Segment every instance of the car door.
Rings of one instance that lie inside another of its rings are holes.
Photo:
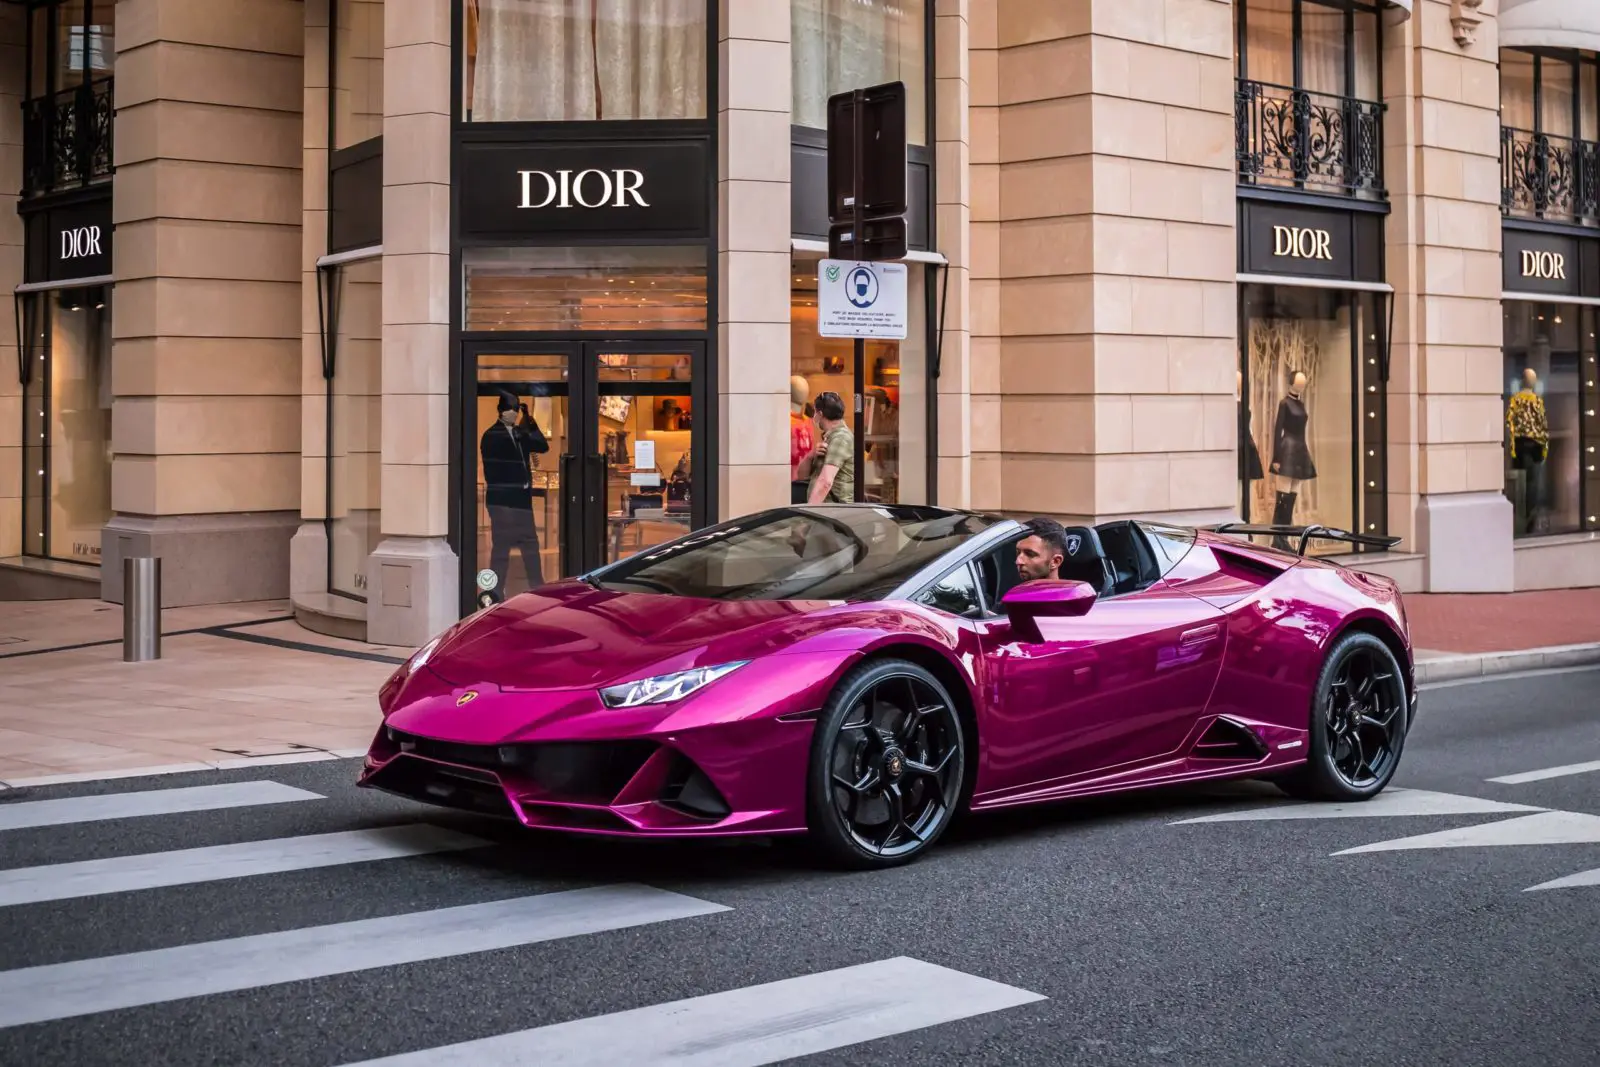
[[[985,721],[986,772],[981,794],[1030,789],[1158,759],[1179,749],[1206,708],[1220,669],[1227,633],[1222,610],[1159,581],[1148,588],[1099,600],[1081,617],[1039,620],[1042,643],[1022,639],[1001,614],[978,625],[989,713]]]

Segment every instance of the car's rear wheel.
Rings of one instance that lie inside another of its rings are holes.
[[[1391,650],[1380,639],[1363,632],[1352,632],[1339,639],[1330,651],[1321,670],[1313,696],[1307,763],[1279,783],[1287,793],[1308,800],[1357,801],[1372,798],[1385,788],[1398,768],[1407,728],[1407,690],[1403,671]]]
[[[808,817],[813,845],[830,861],[861,870],[907,863],[931,847],[947,828],[961,801],[966,741],[955,702],[934,674],[908,660],[887,659],[868,662],[845,675],[819,714],[812,745],[808,792]]]

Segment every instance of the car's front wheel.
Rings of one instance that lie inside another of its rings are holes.
[[[908,660],[888,659],[866,662],[843,677],[819,715],[812,744],[808,796],[808,818],[813,843],[831,861],[861,870],[907,863],[931,847],[946,830],[960,803],[967,743],[954,699],[932,673]]]
[[[1279,783],[1287,793],[1307,800],[1356,801],[1372,798],[1385,788],[1398,768],[1407,730],[1407,693],[1404,674],[1392,651],[1378,638],[1363,632],[1349,632],[1333,645],[1321,670],[1313,696],[1307,762]]]

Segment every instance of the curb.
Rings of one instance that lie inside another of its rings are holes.
[[[1546,669],[1577,667],[1600,663],[1600,642],[1510,651],[1445,655],[1430,659],[1418,658],[1415,665],[1417,685]]]
[[[0,780],[0,796],[8,790],[50,785],[69,784],[209,771],[236,770],[257,767],[351,759],[366,756],[368,748],[354,748],[231,759],[102,771],[73,772],[22,779]]]

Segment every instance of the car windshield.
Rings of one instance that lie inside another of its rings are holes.
[[[813,600],[864,601],[882,598],[921,568],[986,531],[998,519],[937,509],[901,506],[826,506],[777,509],[716,526],[662,548],[632,556],[594,578],[601,589],[722,600]]]

